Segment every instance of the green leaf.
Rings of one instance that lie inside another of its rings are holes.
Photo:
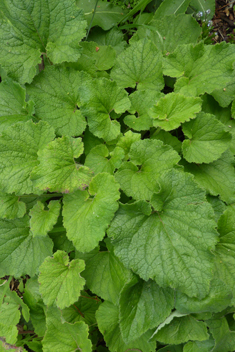
[[[128,11],[124,10],[119,6],[114,6],[112,3],[100,1],[96,9],[94,18],[93,19],[92,23],[92,27],[97,26],[101,27],[102,29],[106,31],[113,27],[120,21],[124,18],[124,14],[128,13],[126,12]],[[95,3],[96,5],[96,0],[89,0],[89,2],[86,0],[76,0],[76,3],[78,7],[83,9],[85,14],[85,18],[88,22],[90,24],[94,13]]]
[[[156,127],[160,127],[165,130],[168,131],[178,128],[183,122],[188,121],[195,118],[197,113],[201,110],[201,99],[197,98],[187,97],[180,94],[173,93],[169,93],[160,99],[156,105],[151,109],[151,116],[153,119],[153,125]]]
[[[158,179],[163,172],[173,167],[180,159],[177,153],[169,146],[163,145],[162,141],[154,140],[149,140],[145,139],[133,143],[130,149],[129,155],[130,161],[124,162],[114,176],[121,186],[121,188],[127,195],[132,197],[137,200],[144,199],[150,199],[153,193],[157,191],[159,187],[158,184]]]
[[[156,348],[156,341],[151,342],[149,341],[152,331],[148,331],[137,339],[128,343],[124,342],[120,331],[119,322],[119,316],[118,307],[110,302],[106,301],[101,304],[96,314],[99,329],[103,335],[107,346],[109,347],[110,352],[124,352],[129,349],[132,350],[140,350],[143,352],[154,352]]]
[[[76,139],[65,136],[61,138],[58,138],[54,141],[50,143],[43,149],[38,152],[38,159],[41,164],[34,168],[31,174],[31,179],[33,182],[34,186],[42,190],[66,193],[72,192],[78,189],[85,189],[89,184],[92,174],[91,170],[75,161],[83,152],[83,144],[80,138]]]
[[[8,128],[7,130],[3,131],[0,137],[0,175],[1,191],[10,193],[14,192],[20,195],[27,193],[33,193],[38,194],[38,190],[35,189],[30,178],[30,174],[34,166],[38,165],[37,156],[37,152],[54,138],[54,133],[53,128],[49,126],[46,122],[41,122],[34,124],[31,120],[24,123],[18,123]]]
[[[28,216],[23,217],[25,218],[12,220],[0,220],[0,276],[2,277],[6,275],[12,275],[16,278],[26,274],[32,276],[38,273],[38,268],[47,256],[52,254],[52,249],[53,245],[52,240],[47,237],[34,237],[29,231],[29,221]]]
[[[24,216],[26,212],[26,207],[25,203],[19,200],[20,198],[17,196],[9,194],[0,193],[0,217],[2,218],[11,219],[20,218]]]
[[[67,231],[67,236],[73,243],[77,250],[84,252],[89,252],[97,246],[99,241],[103,239],[106,230],[118,208],[117,200],[119,199],[119,186],[112,175],[105,173],[100,173],[94,177],[90,183],[88,191],[77,191],[70,195],[64,195],[64,205],[63,209],[64,225]]]
[[[43,304],[42,300],[41,295],[39,292],[39,288],[38,277],[34,277],[29,279],[28,278],[24,289],[23,299],[25,303],[26,303],[30,310],[30,319],[33,325],[35,333],[40,337],[42,337],[45,335],[46,327],[46,319],[44,309],[47,307]]]
[[[169,145],[179,153],[181,152],[181,143],[178,139],[178,138],[174,136],[170,133],[163,130],[157,129],[151,136],[150,138],[153,139],[161,140],[163,143]]]
[[[101,71],[104,70],[108,70],[112,68],[113,67],[116,56],[115,50],[110,46],[102,46],[94,42],[82,42],[80,46],[81,46],[83,50],[82,53],[86,58],[88,60],[94,60],[95,64],[97,70]]]
[[[50,60],[55,64],[67,61],[76,61],[80,55],[80,52],[78,44],[85,35],[86,20],[84,22],[83,11],[76,8],[74,0],[68,0],[58,3],[54,0],[40,0],[29,3],[18,0],[11,2],[3,0],[0,5],[0,19],[1,23],[0,28],[1,47],[0,60],[1,65],[14,80],[18,80],[20,83],[31,82],[36,73],[36,65],[41,62],[41,54],[46,52]]]
[[[187,343],[184,347],[183,352],[210,352],[214,346],[214,340],[212,339],[207,339],[209,340],[199,341],[191,341]]]
[[[49,231],[51,231],[56,222],[60,212],[60,202],[58,201],[51,201],[48,205],[48,210],[44,210],[44,204],[39,201],[38,201],[30,211],[29,214],[31,216],[30,223],[30,227],[33,234],[33,236],[46,236]]]
[[[133,143],[140,140],[141,139],[141,135],[139,133],[135,133],[131,131],[129,131],[124,134],[125,135],[120,136],[120,137],[117,143],[117,146],[122,148],[124,150],[125,154],[125,160],[127,160],[129,159],[129,155],[130,149]]]
[[[210,329],[210,331],[212,335],[215,340],[215,345],[213,349],[213,352],[222,352],[220,351],[226,352],[233,351],[235,348],[235,331],[230,331],[228,323],[225,317],[221,317],[220,319],[212,319],[207,321],[207,323]]]
[[[226,210],[221,216],[218,222],[218,231],[220,234],[220,240],[216,248],[216,273],[217,277],[224,281],[225,284],[231,289],[233,294],[233,298],[232,302],[234,305],[235,299],[235,252],[234,248],[235,234],[235,226],[234,222],[235,214],[235,210],[234,206],[229,206]]]
[[[105,144],[100,144],[93,148],[87,156],[84,165],[88,167],[93,171],[95,175],[102,172],[106,172],[112,174],[114,173],[115,169],[119,168],[125,155],[124,154],[124,150],[120,147],[116,147],[113,151],[109,153],[109,151]]]
[[[230,143],[230,149],[234,155],[235,153],[235,121],[231,116],[231,107],[222,108],[218,103],[212,96],[206,94],[202,97],[203,103],[202,110],[207,113],[213,114],[224,126],[227,132],[230,132],[232,136],[232,139]]]
[[[65,321],[70,323],[74,323],[77,321],[83,321],[90,326],[91,325],[97,325],[95,314],[101,303],[101,301],[97,298],[99,297],[89,296],[89,295],[86,291],[82,291],[78,301],[69,307],[62,310],[62,316]]]
[[[48,309],[46,319],[47,328],[46,333],[42,341],[43,347],[43,351],[46,352],[57,351],[70,352],[78,350],[85,352],[91,352],[92,350],[91,342],[88,338],[88,326],[84,322],[80,321],[73,324],[67,323],[62,321],[61,312],[56,308],[52,307]]]
[[[125,116],[124,121],[125,124],[134,130],[138,131],[145,130],[149,130],[152,126],[152,122],[150,112],[150,108],[154,106],[154,105],[160,98],[163,94],[159,92],[152,90],[146,90],[142,91],[136,91],[129,96],[131,102],[131,106],[129,111],[132,115]],[[136,113],[136,115],[133,114]]]
[[[131,39],[131,43],[139,39],[147,38],[160,50],[165,54],[166,52],[168,55],[174,51],[178,45],[194,43],[196,44],[199,37],[201,33],[201,29],[199,25],[195,19],[190,15],[180,14],[176,16],[173,14],[167,13],[167,16],[155,18],[160,7],[168,1],[164,0],[161,5],[156,12],[154,17],[150,23],[146,25],[141,26],[137,31],[135,35]]]
[[[44,303],[49,306],[55,305],[61,309],[69,306],[75,302],[80,294],[80,292],[83,288],[85,281],[79,274],[85,269],[85,264],[83,260],[76,259],[76,260],[69,261],[69,257],[67,253],[63,251],[58,251],[51,257],[47,257],[44,261],[40,268],[40,274],[38,280],[40,284],[40,292],[42,296]]]
[[[224,282],[218,279],[213,279],[210,284],[210,289],[208,295],[204,298],[202,300],[192,297],[191,298],[184,294],[178,291],[176,292],[175,303],[175,308],[182,313],[195,313],[208,312],[212,312],[216,313],[221,311],[230,305],[233,296],[231,292]]]
[[[111,302],[117,305],[119,298],[120,292],[124,286],[133,276],[130,270],[126,269],[120,261],[113,253],[113,251],[108,251],[106,252],[99,252],[87,260],[85,261],[86,267],[82,275],[86,279],[86,283],[88,287],[91,291],[99,296],[103,299]]]
[[[207,340],[209,336],[207,332],[207,327],[205,323],[201,321],[197,321],[196,319],[191,316],[182,316],[184,317],[174,318],[172,322],[159,330],[155,336],[157,340],[163,343],[178,344],[186,342],[190,340],[195,340],[200,341]]]
[[[107,142],[116,139],[120,133],[120,124],[116,120],[119,116],[118,114],[124,113],[130,106],[130,102],[128,98],[127,93],[124,89],[119,88],[115,82],[104,78],[96,79],[83,86],[80,95],[82,103],[81,111],[87,117],[90,130],[95,136],[102,138]]]
[[[210,163],[218,159],[229,147],[230,142],[232,137],[230,133],[226,131],[224,126],[212,115],[201,112],[197,115],[196,119],[183,124],[183,132],[188,138],[183,141],[182,146],[183,155],[186,160],[191,163],[193,162],[201,164],[202,163]]]
[[[193,0],[191,1],[190,2],[190,6],[196,13],[201,12],[203,13],[203,16],[201,18],[202,20],[206,18],[207,20],[212,19],[215,12],[215,1],[213,0]],[[206,10],[210,9],[210,14],[206,14]]]
[[[198,187],[191,175],[176,170],[172,170],[163,174],[159,181],[161,191],[153,195],[151,202],[155,210],[151,211],[150,205],[145,202],[138,202],[131,204],[121,205],[108,231],[108,235],[113,238],[114,252],[120,259],[126,267],[130,268],[145,280],[153,279],[162,287],[170,287],[178,289],[191,297],[203,298],[209,292],[209,284],[213,274],[213,257],[210,251],[215,245],[217,241],[217,233],[215,229],[214,214],[212,208],[206,201],[204,192]]]
[[[35,101],[35,113],[38,118],[46,121],[55,128],[56,131],[59,135],[80,136],[85,129],[86,125],[85,117],[81,113],[80,108],[79,88],[83,82],[91,78],[83,72],[79,72],[72,69],[66,69],[63,67],[51,66],[47,66],[34,80],[31,85],[27,85],[27,93]]]
[[[120,304],[120,329],[124,340],[127,344],[136,339],[148,330],[154,328],[164,321],[171,312],[174,307],[174,291],[168,288],[166,289],[160,288],[154,281],[150,280],[146,282],[138,279],[133,282],[127,283],[121,293],[119,304]]]
[[[225,202],[229,204],[235,202],[235,187],[234,158],[231,152],[227,150],[228,151],[224,152],[220,158],[212,163],[208,164],[190,164],[184,161],[182,163],[184,166],[186,172],[192,173],[195,177],[196,182],[198,183],[200,187],[205,189],[209,193],[215,196],[219,195],[221,199]]]
[[[16,343],[17,339],[18,331],[16,326],[19,322],[21,314],[20,313],[18,304],[8,296],[6,296],[3,303],[0,308],[0,326],[1,336],[5,336],[6,342],[12,344]]]
[[[212,206],[214,210],[215,216],[215,221],[217,222],[220,217],[223,213],[225,211],[226,207],[225,203],[218,198],[213,196],[207,195],[207,200]]]
[[[185,13],[185,12],[187,9],[190,2],[190,0],[164,0],[158,8],[156,12],[155,11],[154,19],[160,19],[165,17],[168,15],[172,14],[176,15],[180,13]]]
[[[88,39],[90,41],[96,42],[98,45],[102,45],[109,46],[113,47],[117,54],[120,54],[124,49],[126,45],[126,43],[123,39],[123,33],[119,28],[115,27],[108,31],[103,30],[99,27],[98,26],[95,30],[90,32]]]
[[[164,74],[173,77],[180,77],[175,84],[175,92],[189,96],[197,96],[206,92],[210,94],[216,89],[223,88],[231,79],[232,73],[233,71],[232,64],[234,60],[235,48],[229,44],[223,42],[216,45],[204,45],[200,43],[194,46],[192,45],[181,45],[176,48],[175,52],[166,57],[163,64],[164,68],[163,70]]]
[[[119,86],[127,88],[128,87],[135,88],[136,86],[141,90],[148,89],[152,89],[156,91],[160,91],[164,86],[164,82],[162,72],[162,60],[160,51],[149,41],[147,39],[143,39],[133,44],[124,51],[117,57],[115,65],[111,72],[111,77],[116,81]]]
[[[30,101],[26,103],[25,101],[26,97],[26,90],[19,85],[18,83],[14,82],[10,79],[5,79],[7,80],[2,81],[0,85],[1,102],[0,103],[0,133],[7,128],[13,124],[20,121],[25,122],[30,119],[34,109],[34,102]]]

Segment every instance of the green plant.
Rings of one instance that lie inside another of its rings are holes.
[[[202,28],[193,16],[186,13],[190,1],[164,0],[153,15],[141,14],[149,20],[140,22],[134,36],[125,38],[118,24],[133,13],[103,2],[90,1],[80,0],[74,1],[36,0],[28,2],[4,0],[0,2],[1,79],[0,88],[0,278],[0,351],[4,351],[8,343],[23,349],[26,345],[35,352],[109,351],[114,352],[137,351],[229,352],[235,349],[234,299],[235,295],[235,188],[234,165],[235,143],[235,95],[234,74],[235,46],[229,43],[207,45],[201,39]]]

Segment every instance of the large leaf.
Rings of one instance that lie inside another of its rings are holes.
[[[24,202],[20,201],[18,197],[12,194],[8,194],[0,193],[0,206],[1,204],[0,211],[0,218],[12,219],[19,218],[23,217],[26,212],[26,206]]]
[[[86,126],[86,122],[84,117],[78,107],[80,107],[79,88],[85,80],[89,80],[89,76],[83,73],[70,69],[66,69],[62,67],[53,66],[49,66],[36,77],[31,85],[27,85],[27,92],[35,102],[35,113],[38,118],[46,121],[55,128],[56,132],[60,135],[65,134],[71,136],[79,136],[84,130]]]
[[[130,149],[129,155],[130,161],[124,162],[115,175],[115,177],[121,186],[122,189],[127,195],[132,197],[137,200],[144,199],[149,199],[156,190],[158,179],[163,172],[173,167],[180,159],[178,154],[169,146],[163,145],[162,141],[154,140],[146,140],[148,139],[134,142]]]
[[[102,304],[101,304],[96,314],[99,329],[104,336],[105,341],[111,352],[126,352],[128,349],[133,350],[140,350],[143,352],[154,352],[156,348],[156,341],[150,342],[149,340],[151,336],[151,330],[145,333],[144,335],[140,336],[135,340],[128,343],[125,343],[123,339],[120,331],[119,322],[119,314],[118,307],[110,302],[106,301]]]
[[[45,122],[41,122],[34,124],[31,120],[25,123],[18,123],[8,128],[7,130],[3,131],[0,137],[0,182],[2,191],[10,193],[15,192],[19,195],[26,193],[38,193],[38,192],[33,185],[30,179],[30,174],[34,166],[38,165],[37,152],[54,138],[54,130]]]
[[[228,207],[224,213],[221,216],[218,222],[218,230],[220,234],[220,241],[216,248],[216,275],[228,285],[232,291],[234,297],[232,301],[234,305],[235,299],[235,252],[234,248],[235,234],[235,225],[234,221],[235,217],[235,209],[233,205]]]
[[[184,157],[187,161],[191,163],[193,162],[201,164],[202,163],[210,163],[219,158],[229,147],[232,136],[229,132],[226,132],[225,127],[212,115],[201,112],[197,115],[196,119],[183,124],[183,132],[188,138],[183,141],[182,145],[182,149]]]
[[[147,25],[141,26],[133,37],[132,36],[131,42],[144,38],[148,38],[159,49],[164,53],[171,53],[175,50],[178,45],[196,43],[201,33],[201,29],[199,25],[195,19],[190,15],[181,14],[177,16],[168,14],[164,17],[160,17],[156,20],[154,15],[153,20]],[[164,0],[161,6],[168,1]],[[172,4],[172,0],[170,1]]]
[[[200,300],[196,298],[191,298],[184,294],[178,291],[176,293],[175,308],[182,313],[190,313],[213,312],[219,312],[229,306],[233,295],[224,282],[218,279],[213,279],[210,284],[210,290],[208,294],[204,299]]]
[[[173,93],[169,93],[160,99],[156,105],[152,108],[150,114],[153,119],[153,125],[156,127],[160,127],[165,130],[168,131],[175,129],[179,127],[182,122],[188,121],[195,118],[197,113],[201,110],[201,103],[202,103],[200,98],[187,97],[180,94]]]
[[[196,319],[191,316],[183,316],[185,317],[174,318],[172,322],[159,330],[155,336],[157,340],[163,343],[178,344],[186,342],[190,340],[195,340],[200,341],[207,340],[209,336],[207,332],[207,327],[205,323],[201,321],[197,321]]]
[[[160,51],[147,39],[144,39],[134,43],[119,55],[116,60],[116,63],[111,73],[111,77],[116,81],[119,86],[127,88],[128,87],[138,87],[138,89],[151,89],[159,91],[163,88],[164,84],[162,72],[162,59]]]
[[[12,220],[0,220],[0,276],[2,277],[6,275],[13,275],[17,278],[23,275],[28,275],[33,276],[37,273],[39,267],[46,257],[52,254],[53,241],[47,237],[34,237],[29,231],[29,220],[27,214],[24,218]]]
[[[105,173],[100,173],[94,177],[90,183],[88,191],[77,191],[70,195],[64,195],[64,205],[63,209],[64,225],[67,231],[67,235],[79,252],[89,252],[97,246],[99,241],[103,239],[105,232],[113,217],[118,207],[117,201],[120,197],[119,190],[119,186],[112,175]]]
[[[49,190],[51,191],[68,193],[78,189],[84,189],[88,186],[93,172],[86,167],[76,163],[74,159],[79,157],[83,151],[83,144],[80,138],[79,139],[75,139],[65,136],[50,143],[43,149],[39,151],[38,156],[40,163],[37,167],[35,167],[31,175],[31,178],[35,187],[44,190]]]
[[[78,259],[70,261],[67,253],[63,251],[57,251],[53,256],[46,258],[42,265],[40,267],[39,284],[40,282],[40,292],[42,296],[43,300],[47,306],[55,305],[61,309],[69,306],[79,299],[78,297],[86,281],[80,276],[80,272],[84,270],[85,266],[84,261]]]
[[[235,331],[230,331],[228,323],[225,317],[223,317],[219,319],[212,319],[208,321],[207,322],[208,325],[210,329],[210,331],[215,340],[215,345],[213,349],[211,350],[214,352],[222,352],[220,351],[227,352],[234,351],[235,347]]]
[[[176,15],[180,13],[184,13],[187,9],[190,2],[190,0],[164,0],[158,8],[156,12],[155,11],[154,19],[159,19],[163,18],[168,15],[172,14]]]
[[[41,62],[41,54],[45,52],[51,61],[56,64],[66,61],[76,61],[80,55],[79,46],[78,44],[85,35],[86,22],[83,16],[83,11],[77,8],[74,0],[67,0],[60,2],[53,0],[42,0],[24,1],[18,0],[14,1],[2,0],[0,6],[0,32],[1,44],[0,63],[10,76],[21,83],[31,82],[36,73],[36,65]]]
[[[217,233],[215,229],[214,214],[212,208],[206,201],[204,192],[198,187],[191,175],[174,170],[164,174],[159,180],[161,189],[159,193],[155,193],[151,200],[153,211],[147,202],[138,202],[121,206],[109,228],[108,235],[113,238],[115,253],[127,267],[137,273],[145,280],[151,278],[164,288],[168,286],[178,289],[191,297],[203,298],[209,292],[209,284],[213,274],[213,257],[210,251],[215,245],[217,241]]]
[[[60,212],[60,205],[59,201],[51,201],[48,205],[48,210],[44,210],[44,205],[39,200],[30,211],[30,213],[29,213],[31,217],[30,224],[31,230],[34,236],[44,236],[50,231],[51,231],[56,222]]]
[[[0,132],[1,132],[8,127],[13,124],[19,121],[25,122],[29,119],[31,114],[33,113],[33,109],[34,103],[30,101],[26,103],[26,90],[19,85],[18,83],[14,82],[10,79],[7,79],[0,83],[0,92],[1,96],[0,107]]]
[[[108,2],[99,1],[99,3],[96,9],[95,14],[93,19],[93,15],[94,13],[96,2],[96,0],[76,0],[76,3],[78,7],[83,9],[85,13],[85,17],[89,24],[91,25],[91,19],[92,21],[92,27],[94,26],[98,26],[102,28],[102,29],[106,31],[115,26],[118,22],[122,20],[127,11],[122,9],[120,6],[115,6],[112,4]]]
[[[149,128],[152,127],[152,122],[150,112],[150,110],[163,94],[159,92],[152,90],[139,90],[141,91],[136,91],[129,96],[131,102],[131,106],[129,111],[132,115],[125,116],[124,120],[125,124],[134,130],[138,131],[151,129]]]
[[[93,148],[87,156],[84,165],[90,168],[94,173],[95,174],[97,174],[101,172],[106,172],[112,174],[114,173],[115,169],[117,169],[121,166],[122,162],[122,160],[124,157],[124,150],[120,147],[116,147],[113,151],[109,153],[109,151],[105,144],[100,144]]]
[[[52,307],[47,310],[46,320],[47,328],[46,333],[44,337],[42,342],[43,346],[43,351],[46,352],[57,351],[70,352],[78,350],[85,352],[92,352],[92,347],[91,342],[88,338],[88,327],[85,323],[81,321],[71,324],[66,322],[62,322],[61,312],[56,308]]]
[[[174,291],[168,288],[166,289],[160,288],[154,281],[150,280],[146,282],[138,279],[127,284],[122,290],[119,302],[120,306],[120,328],[123,338],[126,343],[136,339],[148,330],[154,328],[164,321],[174,307]]]
[[[202,42],[194,46],[192,45],[179,45],[174,52],[165,58],[164,63],[164,74],[173,77],[180,77],[175,84],[175,92],[177,92],[189,96],[197,96],[206,92],[211,93],[216,89],[223,88],[231,79],[233,71],[232,65],[234,60],[235,51],[235,47],[223,42],[216,45],[210,45],[204,46]]]
[[[120,124],[116,120],[120,115],[118,114],[124,113],[130,106],[130,102],[128,98],[127,93],[124,89],[119,88],[115,82],[102,77],[101,79],[96,79],[89,83],[83,86],[80,95],[82,103],[82,112],[88,119],[88,124],[91,132],[96,136],[103,139],[107,142],[116,139],[120,133]]]
[[[127,269],[113,253],[113,251],[108,251],[104,252],[100,252],[96,254],[87,260],[86,261],[86,267],[82,275],[86,279],[86,283],[89,289],[94,293],[101,297],[102,299],[107,300],[115,304],[119,303],[118,302],[120,293],[125,284],[132,278],[132,274],[130,270]]]
[[[234,157],[230,151],[225,151],[219,159],[209,164],[198,164],[188,163],[184,161],[183,163],[185,171],[189,172],[193,174],[200,187],[204,188],[210,194],[215,196],[219,195],[222,200],[227,203],[233,203],[235,200],[235,184],[234,161]]]
[[[197,13],[200,12],[202,12],[203,16],[201,18],[202,20],[206,18],[207,20],[212,19],[215,11],[215,1],[213,0],[191,0],[190,3],[191,8]],[[208,15],[205,11],[210,10],[210,12]]]

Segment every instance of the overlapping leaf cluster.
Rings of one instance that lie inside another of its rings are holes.
[[[205,45],[201,38],[201,29],[189,10],[190,1],[165,0],[155,13],[141,13],[135,20],[137,29],[132,37],[117,26],[127,14],[123,9],[101,1],[94,18],[93,13],[96,1],[70,0],[60,1],[48,0],[20,1],[3,0],[0,4],[1,75],[0,92],[0,278],[0,352],[5,350],[5,343],[20,346],[26,345],[34,351],[99,351],[124,352],[128,350],[152,351],[215,352],[235,351],[235,203],[234,155],[235,151],[235,45],[228,44]],[[191,8],[202,10],[198,3],[193,0]],[[92,28],[85,39],[89,23]]]

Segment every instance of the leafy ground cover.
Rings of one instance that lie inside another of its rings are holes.
[[[129,3],[89,0],[67,0],[59,2],[52,0],[16,1],[4,0],[0,2],[1,79],[0,88],[0,309],[0,352],[10,348],[19,351],[50,352],[94,351],[101,352],[152,351],[189,352],[229,352],[235,350],[235,184],[234,164],[235,144],[235,47],[232,41],[218,43],[213,28],[216,18],[214,1],[195,0],[133,1]]]

